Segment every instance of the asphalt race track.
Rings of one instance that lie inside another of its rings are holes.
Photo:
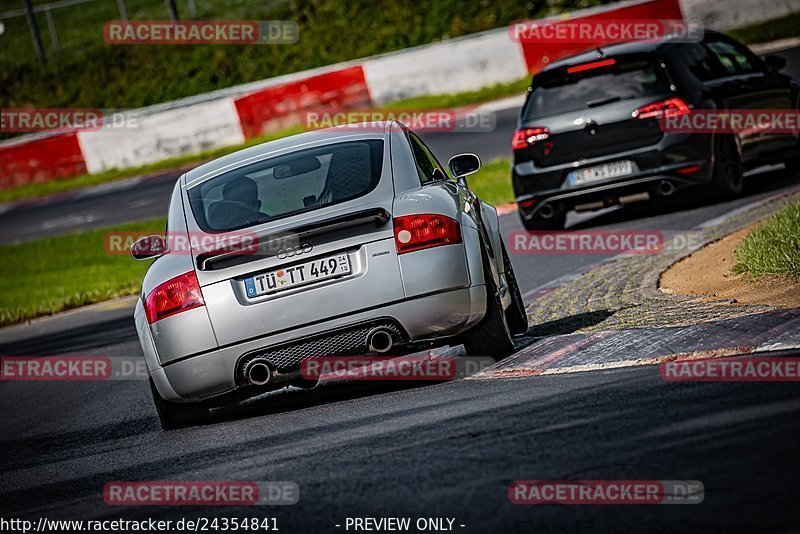
[[[324,384],[311,391],[287,390],[253,399],[237,410],[220,410],[213,425],[161,432],[146,381],[52,382],[0,382],[0,404],[4,431],[0,439],[0,516],[39,519],[227,517],[276,517],[281,532],[344,532],[347,517],[448,517],[456,532],[604,532],[608,533],[783,532],[799,527],[800,456],[796,436],[800,435],[800,386],[796,383],[666,383],[654,366],[618,370],[498,380],[466,380],[430,385],[408,384],[397,386]],[[0,355],[140,355],[132,318],[133,300],[123,299],[0,331]],[[292,480],[300,486],[300,501],[293,506],[207,509],[166,507],[121,509],[103,504],[102,485],[114,480],[190,480]],[[164,215],[172,178],[98,194],[9,211],[0,217],[0,242],[39,237],[67,228],[75,230]],[[692,505],[628,506],[539,506],[510,504],[507,488],[512,480],[570,479],[698,479],[705,486],[704,502]],[[704,222],[798,184],[800,178],[779,166],[750,173],[743,197],[723,202],[694,194],[569,219],[570,228],[659,230],[667,234],[688,230]],[[506,155],[517,109],[499,113],[494,134],[438,134],[425,137],[443,160],[456,152],[475,151],[484,159]],[[524,293],[604,258],[590,255],[518,255],[511,258]],[[514,213],[501,218],[504,235],[522,228]],[[800,78],[800,53],[794,48],[784,54],[790,59],[789,71]],[[114,200],[125,194],[125,207]]]

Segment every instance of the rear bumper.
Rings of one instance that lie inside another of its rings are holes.
[[[343,318],[321,322],[292,331],[290,339],[285,336],[268,336],[225,347],[171,362],[155,369],[151,369],[151,375],[161,396],[170,401],[199,401],[235,390],[238,386],[237,376],[238,362],[242,356],[279,344],[325,332],[333,331],[379,318],[388,318],[395,321],[406,332],[409,342],[416,343],[458,335],[479,321],[485,312],[486,300],[485,286],[479,285],[409,299],[353,314]],[[307,356],[320,356],[315,353]]]
[[[557,211],[567,211],[585,205],[587,210],[598,209],[624,202],[625,197],[631,197],[640,193],[648,193],[650,198],[667,195],[662,192],[662,188],[671,188],[676,191],[709,182],[710,176],[701,180],[679,176],[664,174],[656,174],[650,176],[628,179],[624,181],[604,184],[575,191],[557,191],[545,196],[536,196],[536,204],[530,205],[524,203],[518,204],[521,215],[526,219],[534,218],[542,208],[549,205]]]
[[[619,197],[647,192],[658,196],[658,185],[665,181],[677,190],[706,183],[711,180],[713,168],[711,141],[711,135],[667,134],[655,145],[584,160],[579,160],[575,163],[543,168],[535,167],[532,162],[515,162],[512,171],[512,179],[516,198],[522,216],[527,219],[535,216],[545,204],[562,211],[573,209],[577,205],[596,203],[613,204]],[[600,165],[628,159],[634,163],[634,173],[630,175],[576,186],[570,184],[567,177],[570,172],[582,168]],[[678,171],[689,170],[694,167],[700,168],[685,174]]]

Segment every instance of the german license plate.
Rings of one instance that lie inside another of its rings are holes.
[[[323,280],[339,277],[351,273],[351,265],[347,254],[342,253],[336,255],[318,259],[304,263],[277,269],[244,279],[247,297],[255,297],[266,294],[280,291]]]
[[[633,170],[632,162],[628,160],[620,161],[582,169],[570,172],[569,176],[570,180],[573,185],[580,185],[590,182],[613,178],[632,174]]]

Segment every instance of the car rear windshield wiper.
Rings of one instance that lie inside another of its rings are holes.
[[[587,107],[595,107],[619,101],[624,100],[630,99],[635,96],[631,94],[632,95],[620,96],[616,96],[605,98],[598,99],[589,101],[586,103]]]

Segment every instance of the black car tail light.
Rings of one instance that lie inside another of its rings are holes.
[[[616,59],[604,59],[606,60],[601,60],[569,67],[567,70],[567,74],[572,74],[600,68],[609,67],[616,65]]]
[[[550,135],[550,131],[548,128],[538,127],[534,127],[532,128],[519,129],[514,132],[512,140],[512,150],[522,149],[535,144],[535,143],[549,139]]]
[[[675,117],[684,115],[690,113],[690,107],[680,97],[674,97],[642,106],[632,112],[632,117],[638,119],[659,119],[669,117]]]

